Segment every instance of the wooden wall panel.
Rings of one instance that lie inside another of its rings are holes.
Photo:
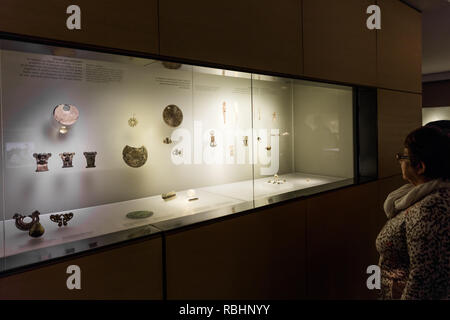
[[[366,286],[367,275],[366,270],[369,265],[379,263],[375,258],[375,238],[370,231],[370,220],[377,214],[376,209],[378,202],[378,186],[376,182],[352,187],[313,197],[307,200],[307,214],[308,290],[308,298],[313,299],[370,299],[376,297],[376,292],[368,290]]]
[[[179,0],[165,0],[159,2],[160,36],[161,54],[167,56],[242,67],[291,74],[301,74],[301,0],[252,0],[242,1],[238,0],[220,1],[198,0],[189,1]]]
[[[107,249],[74,259],[70,259],[20,273],[0,278],[0,299],[109,299],[162,299],[162,241],[160,236],[150,240],[122,246],[118,248]],[[66,281],[69,276],[66,272],[68,265],[78,265],[81,269],[81,290],[69,290],[66,286]]]
[[[367,29],[366,24],[367,15],[366,10],[369,5],[374,4],[375,0],[348,0],[344,1],[326,0],[303,0],[304,75],[322,79],[346,82],[354,84],[371,85],[376,85],[376,31]]]
[[[157,0],[133,0],[128,2],[104,0],[79,0],[75,2],[70,0],[54,0],[40,1],[18,0],[2,0],[0,14],[0,31],[45,38],[115,48],[124,49],[148,53],[157,54],[159,50],[158,45],[158,31]],[[66,21],[69,16],[66,12],[67,6],[77,4],[81,9],[81,30],[67,30]]]
[[[305,299],[306,281],[305,214],[306,206],[304,201],[295,201],[278,205],[242,216],[188,230],[167,235],[167,299]]]
[[[382,178],[400,174],[400,167],[395,158],[395,153],[403,151],[404,145],[404,140],[408,133],[422,125],[421,94],[408,93],[378,89],[378,153],[379,177]]]
[[[450,106],[450,80],[445,80],[443,81],[439,81],[423,83],[423,107],[435,107]]]
[[[382,16],[381,21],[381,30],[378,31],[377,44],[378,70],[378,87],[392,89],[421,93],[421,87],[422,43],[422,22],[421,13],[401,2],[397,0],[377,0]]]

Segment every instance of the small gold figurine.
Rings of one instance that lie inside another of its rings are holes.
[[[226,124],[226,102],[224,101],[222,105],[223,116],[224,120],[224,124]]]
[[[131,118],[128,120],[128,124],[130,127],[134,127],[137,126],[138,122],[138,121],[135,116],[134,113]]]
[[[164,144],[171,144],[174,142],[170,139],[172,138],[166,137],[163,141]]]
[[[210,147],[214,148],[215,146],[216,148],[217,144],[215,140],[215,134],[214,130],[211,130],[210,133]]]
[[[246,146],[247,148],[248,144],[248,136],[244,136],[243,138],[243,142],[244,146]]]

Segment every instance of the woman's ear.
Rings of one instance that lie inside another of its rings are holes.
[[[424,162],[422,161],[421,161],[417,164],[416,168],[416,172],[418,175],[422,175],[424,174],[426,170],[426,166]]]

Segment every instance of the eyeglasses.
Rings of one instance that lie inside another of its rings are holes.
[[[401,154],[402,153],[397,153],[396,155],[396,159],[397,161],[404,160],[410,160],[411,158],[409,156]]]

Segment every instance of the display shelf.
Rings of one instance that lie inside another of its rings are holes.
[[[39,255],[33,254],[34,251],[47,248],[46,255],[52,257],[59,256],[58,251],[71,252],[70,248],[75,248],[77,241],[87,241],[92,245],[99,246],[109,241],[102,241],[102,237],[121,233],[143,235],[135,232],[146,225],[154,228],[148,234],[183,226],[227,215],[254,208],[252,201],[253,194],[249,194],[247,190],[252,190],[253,180],[195,189],[195,196],[188,196],[189,190],[185,190],[176,192],[176,197],[170,200],[163,200],[160,196],[156,196],[79,209],[65,210],[74,214],[67,226],[58,227],[58,225],[50,220],[50,216],[55,213],[40,214],[40,222],[46,230],[41,238],[30,238],[27,233],[16,228],[14,219],[5,220],[5,240],[9,245],[6,249],[6,257],[29,253],[31,257],[35,255],[35,263],[45,258],[41,251]],[[269,183],[270,177],[255,180],[255,200],[269,199],[274,196],[325,185],[347,179],[299,173],[278,176],[280,180],[287,180],[282,184],[275,184]],[[154,212],[150,217],[141,219],[131,219],[126,217],[126,213],[143,210]],[[199,199],[194,201],[188,201],[194,197]]]
[[[162,221],[198,213],[239,203],[239,200],[199,190],[195,193],[199,200],[191,202],[188,201],[187,191],[178,192],[175,199],[166,201],[159,196],[145,198],[79,209],[66,210],[73,213],[74,217],[69,221],[67,226],[60,227],[50,220],[50,216],[55,213],[40,214],[40,222],[46,230],[41,238],[32,238],[28,236],[27,232],[19,230],[15,227],[13,218],[5,221],[6,242],[10,244],[6,249],[6,257],[37,249],[61,244],[66,242],[87,239],[156,223]],[[154,215],[143,219],[130,219],[126,217],[127,213],[142,210],[152,211]]]

